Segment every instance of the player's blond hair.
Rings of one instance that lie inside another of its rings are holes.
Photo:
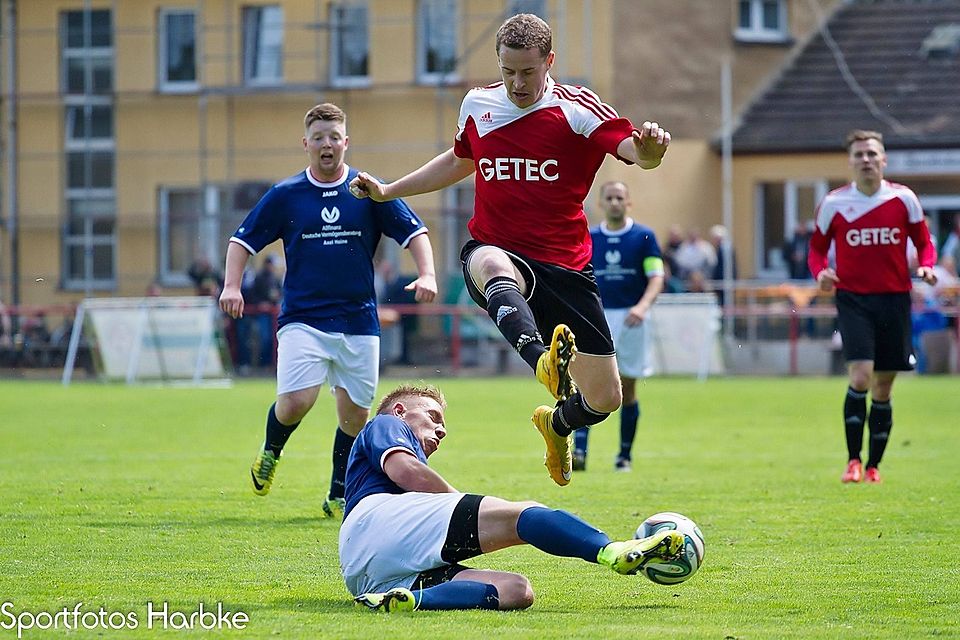
[[[541,56],[545,58],[552,51],[552,32],[550,27],[544,20],[533,14],[517,14],[507,19],[499,28],[496,35],[496,49],[498,56],[502,45],[512,49],[523,50],[533,48],[537,48]]]
[[[849,151],[853,143],[858,141],[877,140],[882,147],[884,145],[883,134],[879,132],[871,130],[854,129],[847,134],[845,141],[845,148]]]
[[[401,384],[383,398],[378,406],[376,413],[379,414],[389,413],[390,408],[397,402],[405,399],[419,397],[425,397],[433,399],[440,405],[442,409],[446,410],[446,402],[443,394],[440,389],[432,385],[422,384],[418,385],[410,384]]]
[[[315,121],[331,121],[346,124],[346,114],[341,108],[334,104],[330,103],[322,103],[313,107],[305,114],[304,121],[304,126],[307,130]]]
[[[602,197],[606,190],[611,187],[617,185],[623,186],[629,198],[629,189],[628,185],[624,182],[619,180],[611,180],[605,182],[600,186],[599,193],[601,197]]]

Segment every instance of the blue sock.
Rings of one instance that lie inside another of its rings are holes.
[[[574,450],[581,451],[586,454],[588,445],[589,429],[587,428],[582,428],[574,431]]]
[[[447,582],[414,592],[417,603],[417,609],[426,610],[483,609],[499,609],[499,595],[495,585],[465,580],[456,580]]]
[[[636,433],[640,412],[639,403],[635,402],[629,405],[624,405],[621,407],[620,426],[620,450],[619,457],[631,460],[631,452]]]
[[[589,562],[596,563],[599,551],[610,542],[610,538],[603,532],[570,513],[562,510],[554,510],[543,507],[530,507],[523,511],[518,519],[517,528],[518,536],[526,542],[547,553],[557,556],[581,558]]]

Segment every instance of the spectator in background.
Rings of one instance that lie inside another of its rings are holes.
[[[941,254],[952,256],[955,265],[960,265],[960,212],[954,216],[952,229],[948,234],[941,250]]]
[[[194,285],[196,295],[203,296],[218,297],[223,286],[223,277],[213,266],[209,259],[204,256],[199,256],[189,267],[187,273]]]
[[[789,278],[795,280],[809,279],[811,275],[807,263],[809,252],[810,239],[812,235],[814,222],[812,220],[805,223],[798,223],[791,238],[785,242],[782,251],[784,260],[787,266]]]
[[[717,262],[716,252],[711,244],[702,238],[700,230],[694,227],[688,230],[687,236],[675,254],[675,259],[679,270],[678,274],[683,280],[688,280],[693,272],[699,271],[704,276],[711,273]]]
[[[279,271],[279,258],[271,253],[266,257],[261,266],[255,273],[248,295],[247,302],[252,305],[258,305],[252,316],[257,335],[258,355],[257,364],[261,367],[272,367],[274,360],[275,317],[279,311],[278,306],[281,302],[283,280]]]
[[[684,235],[682,228],[678,225],[674,224],[669,227],[667,235],[667,240],[663,248],[663,258],[665,266],[669,272],[680,278],[680,270],[676,260],[676,254],[683,243]]]

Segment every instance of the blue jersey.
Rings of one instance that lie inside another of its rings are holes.
[[[651,229],[627,217],[625,227],[615,231],[608,230],[605,223],[591,229],[593,248],[592,262],[604,308],[613,309],[629,308],[636,304],[644,294],[650,277],[664,274],[661,252],[654,233]]]
[[[401,200],[377,203],[368,198],[361,200],[348,193],[349,181],[359,172],[346,166],[343,179],[334,183],[320,183],[313,178],[308,169],[273,186],[250,212],[231,239],[255,254],[279,238],[283,241],[287,269],[283,285],[283,301],[278,323],[280,327],[293,322],[303,323],[321,331],[361,335],[379,335],[380,329],[376,309],[373,258],[382,235],[388,235],[405,248],[414,236],[426,232],[426,228],[413,211]]]
[[[382,414],[376,416],[363,428],[353,444],[348,461],[345,484],[345,504],[344,519],[364,497],[378,493],[401,494],[407,492],[393,482],[383,470],[382,465],[387,453],[400,449],[411,452],[422,463],[427,464],[427,458],[418,440],[408,425],[402,420],[392,415]]]

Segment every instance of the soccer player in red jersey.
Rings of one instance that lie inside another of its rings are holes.
[[[839,329],[842,339],[844,356],[848,364],[849,384],[843,409],[848,453],[848,467],[840,479],[844,482],[880,482],[878,467],[887,444],[892,424],[891,390],[897,371],[913,370],[912,358],[910,301],[911,275],[907,260],[907,237],[917,248],[919,265],[915,275],[931,285],[937,281],[933,269],[936,255],[918,198],[909,188],[883,179],[886,157],[881,133],[854,129],[847,137],[848,160],[854,175],[854,182],[829,193],[818,206],[815,230],[810,242],[808,265],[823,292],[835,290]],[[865,472],[860,458],[865,422],[870,424],[869,454]],[[828,252],[831,242],[835,244],[836,268],[829,267]],[[868,391],[872,401],[868,420],[865,399]]]
[[[475,214],[468,224],[472,238],[460,252],[467,289],[476,303],[486,309],[502,333],[558,401],[556,408],[540,406],[532,419],[547,443],[547,468],[554,481],[565,486],[571,477],[571,431],[601,422],[620,406],[622,398],[614,350],[590,262],[592,245],[583,203],[606,154],[648,170],[658,166],[669,145],[671,135],[654,121],[637,128],[587,88],[556,83],[549,73],[555,59],[550,27],[536,15],[518,14],[506,20],[497,31],[496,48],[502,82],[471,90],[463,100],[454,145],[413,172],[386,186],[362,172],[350,183],[355,195],[383,201],[443,189],[476,172]],[[540,336],[552,336],[548,347]]]

